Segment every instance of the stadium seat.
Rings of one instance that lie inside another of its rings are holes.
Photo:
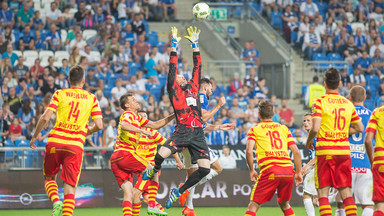
[[[61,64],[62,62],[62,60],[65,59],[69,60],[70,55],[69,54],[67,51],[56,51],[55,53],[55,57],[56,61],[60,62]]]
[[[103,92],[105,97],[110,98],[113,96],[111,94],[112,86],[108,84],[106,84],[105,83]]]
[[[368,108],[370,110],[374,110],[375,106],[374,100],[372,99],[366,99],[364,103],[366,108]]]
[[[271,12],[270,17],[272,24],[272,26],[277,27],[281,29],[282,29],[283,26],[281,25],[283,24],[282,21],[281,14],[280,12]]]
[[[39,56],[38,52],[34,50],[25,50],[23,54],[24,60],[27,61],[32,61],[34,62]]]
[[[166,85],[167,79],[167,75],[163,74],[159,74],[158,77],[161,87],[164,87]]]
[[[60,31],[60,35],[61,37],[62,43],[65,43],[68,33],[65,29],[61,29]]]
[[[329,61],[343,61],[343,60],[339,53],[329,53],[328,56],[327,55]]]
[[[22,51],[16,50],[12,51],[18,56],[23,56],[21,52]]]
[[[125,19],[124,20],[120,20],[120,25],[121,23],[122,28],[126,28],[125,27],[127,24],[131,24],[132,23],[131,20]]]
[[[296,42],[298,37],[298,32],[292,31],[291,32],[291,42]]]
[[[4,147],[15,147],[13,142],[10,140],[5,140],[4,145]],[[12,158],[14,155],[14,151],[7,151],[5,154],[6,159],[8,158]]]
[[[327,61],[328,59],[326,55],[322,53],[314,53],[313,56],[312,55],[314,61]]]
[[[357,28],[361,28],[364,33],[365,31],[365,25],[364,23],[356,22],[354,23],[353,24],[352,22],[351,27],[354,33],[356,32]]]
[[[115,86],[116,80],[116,75],[114,74],[107,74],[106,81],[107,79],[107,83],[109,86],[113,86],[111,85]]]
[[[153,31],[149,31],[147,35],[148,39],[148,43],[152,44],[150,45],[153,46],[158,44],[158,36],[157,32]]]
[[[69,14],[75,15],[74,14],[79,10],[77,8],[71,8],[69,12]]]
[[[53,63],[54,67],[61,68],[63,65],[61,61],[56,61]]]
[[[91,51],[91,55],[97,58],[100,63],[102,59],[101,58],[100,52],[98,51]]]
[[[87,40],[96,35],[97,35],[97,31],[92,29],[87,29],[83,31],[82,38],[85,40]]]
[[[149,32],[149,25],[147,21],[146,20],[142,20],[143,25],[144,25],[146,33],[147,32]]]
[[[159,41],[157,45],[158,49],[159,47],[159,52],[163,54],[163,46],[167,43],[160,41]]]
[[[151,86],[149,87],[150,91],[150,94],[154,96],[157,102],[160,102],[161,96],[161,87],[157,85],[158,86]]]
[[[48,58],[48,57],[53,56],[55,56],[53,51],[47,50],[41,50],[39,53],[39,57],[40,59],[45,58],[49,59]]]
[[[376,103],[376,107],[379,107],[384,105],[384,100],[378,100]],[[373,110],[372,109],[372,111],[373,111]]]

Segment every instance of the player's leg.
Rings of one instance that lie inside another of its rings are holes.
[[[335,214],[335,216],[346,216],[346,215],[343,202],[337,202],[337,208]]]
[[[333,176],[331,172],[331,168],[329,163],[327,163],[331,160],[327,160],[327,156],[325,155],[315,156],[315,183],[317,190],[319,198],[319,208],[320,216],[332,216],[332,210],[329,201],[328,197],[329,195],[330,185],[332,184]]]
[[[128,180],[125,180],[123,184],[120,186],[123,191],[124,196],[123,199],[123,203],[122,207],[124,216],[131,216],[132,214],[132,210],[133,194],[133,187],[132,183]]]
[[[245,216],[256,216],[256,213],[261,206],[261,204],[259,203],[257,203],[251,200],[248,206],[248,208],[245,214]]]
[[[384,216],[384,201],[375,201],[375,210],[373,216]]]
[[[371,169],[366,169],[366,172],[356,173],[352,173],[352,192],[355,198],[356,205],[357,204],[361,204],[362,210],[363,208],[362,215],[363,216],[372,216],[374,212],[373,208],[374,204],[372,200],[372,188],[373,186],[372,173]]]
[[[146,170],[144,174],[143,175],[143,180],[147,180],[153,177],[155,173],[157,173],[161,168],[161,166],[164,160],[169,157],[172,153],[171,148],[171,142],[173,143],[172,141],[168,140],[163,146],[162,145],[156,154],[155,157],[154,162],[155,160],[155,165],[152,169]]]
[[[294,180],[294,176],[295,172],[294,173],[293,167],[276,167],[275,170],[275,180],[278,181],[277,192],[277,200],[282,211],[283,211],[284,215],[285,216],[293,216],[295,215],[293,210],[289,204],[291,197]],[[277,177],[279,176],[285,176],[283,177]]]
[[[308,194],[309,193],[304,192],[303,197],[302,195],[304,205],[307,215],[308,216],[315,216],[315,210],[312,200],[312,195]]]
[[[343,201],[346,216],[353,216],[357,215],[357,208],[354,200],[352,196],[352,188],[351,190],[352,185],[351,160],[350,155],[340,155],[338,156],[333,156],[334,159],[333,159],[336,165],[334,170],[335,180],[334,187],[337,188]]]
[[[315,184],[315,170],[312,166],[308,172],[305,177],[303,183],[303,187],[304,191],[303,196],[303,201],[307,216],[315,216],[315,210],[313,202],[312,197],[313,196],[317,195],[317,192]]]
[[[332,216],[332,210],[329,201],[328,197],[329,193],[330,186],[325,186],[327,187],[320,188],[318,189],[319,201],[319,208],[320,216]]]
[[[281,201],[283,202],[279,203],[279,205],[284,214],[284,216],[294,216],[295,214],[293,210],[289,204],[289,201]]]

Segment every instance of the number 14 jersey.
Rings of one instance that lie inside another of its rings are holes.
[[[63,144],[78,146],[83,148],[88,129],[89,119],[91,115],[93,119],[98,118],[102,118],[102,114],[95,96],[89,92],[79,88],[68,88],[70,89],[57,90],[52,97],[51,102],[47,109],[57,112],[56,117],[56,123],[54,127],[51,131],[48,137],[48,143]]]
[[[329,93],[317,99],[313,105],[313,111],[312,118],[321,118],[321,124],[320,129],[317,135],[316,151],[316,155],[350,155],[350,146],[348,138],[349,136],[349,128],[351,123],[356,123],[360,121],[360,119],[356,112],[354,105],[350,101],[336,93]]]

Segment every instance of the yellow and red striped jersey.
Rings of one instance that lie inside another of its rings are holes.
[[[139,140],[139,143],[136,149],[137,154],[145,159],[150,163],[154,164],[154,159],[157,152],[157,148],[158,144],[162,145],[165,143],[166,139],[156,130],[150,128],[146,128],[146,130],[151,132],[154,135],[150,138],[143,134],[141,134],[141,136]]]
[[[141,128],[141,127],[146,125],[149,121],[134,113],[130,111],[126,111],[121,115],[119,124],[118,129],[118,133],[116,141],[116,150],[114,151],[121,150],[135,150],[139,142],[139,140],[141,133],[131,132],[123,130],[121,127],[122,122],[126,122],[133,126],[137,128]]]
[[[369,132],[376,133],[374,155],[374,160],[373,164],[384,164],[384,107],[379,107],[374,110],[370,118],[369,122],[367,126],[366,132]]]
[[[320,129],[317,135],[316,150],[316,155],[350,155],[350,144],[348,139],[349,135],[349,128],[351,123],[356,123],[360,121],[360,117],[356,114],[355,106],[348,100],[342,96],[336,93],[329,93],[317,99],[313,105],[313,111],[312,118],[321,118],[321,124]]]
[[[89,92],[79,88],[67,88],[69,89],[56,90],[47,109],[57,112],[56,117],[56,124],[49,134],[48,139],[48,143],[55,143],[79,146],[79,147],[83,148],[88,129],[89,119],[92,115],[92,119],[102,118],[102,114],[95,96]]]
[[[260,171],[264,170],[272,166],[277,166],[286,167],[293,166],[291,159],[288,152],[288,147],[291,145],[296,145],[294,141],[290,131],[286,126],[270,121],[263,121],[250,129],[248,133],[248,140],[252,140],[256,143],[255,147],[257,160]]]

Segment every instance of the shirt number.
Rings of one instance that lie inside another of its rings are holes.
[[[346,119],[342,113],[343,112],[345,112],[345,108],[340,108],[338,109],[334,109],[332,113],[335,115],[334,127],[335,131],[337,129],[341,131],[345,129]]]
[[[78,108],[79,104],[79,102],[78,102],[75,104],[74,100],[73,102],[72,100],[69,104],[69,105],[71,108],[68,116],[67,121],[71,121],[69,120],[73,117],[75,119],[74,122],[76,123],[78,119],[80,111]]]
[[[282,139],[281,141],[280,135],[278,131],[272,131],[274,132],[268,131],[269,132],[265,135],[269,136],[271,144],[272,149],[281,149],[283,146]]]

